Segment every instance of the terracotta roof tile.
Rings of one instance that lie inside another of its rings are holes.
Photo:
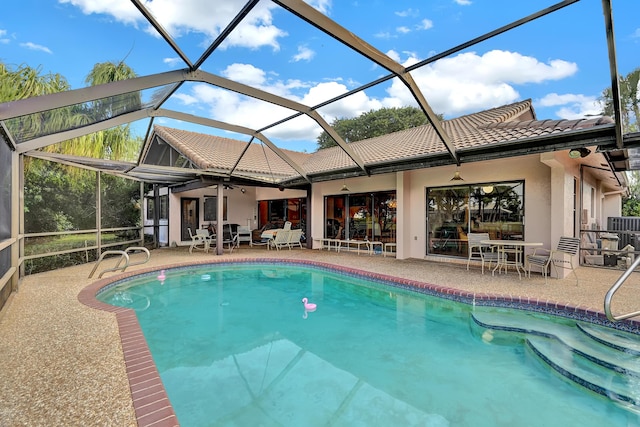
[[[155,125],[154,129],[155,133],[192,161],[200,169],[209,170],[229,169],[233,168],[247,146],[247,142],[227,138],[160,126]],[[268,147],[258,143],[252,142],[236,168],[237,173],[269,175],[279,176],[280,178],[298,175],[296,171]],[[301,166],[311,154],[286,150],[281,150]]]
[[[531,99],[444,121],[442,125],[456,150],[525,139],[613,123],[612,119],[607,117],[584,120],[535,120]],[[361,157],[366,166],[428,156],[448,152],[431,125],[428,124],[381,136],[354,142],[349,145],[357,155]],[[231,139],[156,126],[156,133],[193,161],[199,167],[205,169],[229,169],[233,166],[247,143]],[[282,150],[309,175],[356,168],[356,164],[340,147],[336,146],[309,154],[286,150]],[[298,176],[297,172],[267,147],[262,148],[262,144],[252,143],[237,167],[237,173],[272,174],[281,178]]]

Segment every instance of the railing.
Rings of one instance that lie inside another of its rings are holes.
[[[118,261],[114,267],[103,270],[99,275],[98,278],[101,278],[104,273],[111,271],[116,271],[120,270],[123,272],[130,266],[134,265],[138,265],[146,263],[150,258],[150,253],[148,249],[144,247],[128,247],[125,251],[115,250],[110,250],[103,252],[100,256],[91,272],[88,277],[91,278],[106,255],[120,255]],[[142,261],[131,263],[130,260],[129,253],[135,251],[142,251],[146,253],[146,258]],[[125,261],[124,265],[120,266],[123,261]]]
[[[632,264],[620,277],[609,290],[605,296],[604,307],[605,313],[608,319],[612,321],[619,321],[627,319],[633,317],[640,316],[640,311],[638,311],[622,315],[616,316],[611,312],[611,305],[612,299],[614,295],[639,264],[640,266],[640,257],[636,257],[635,261]]]

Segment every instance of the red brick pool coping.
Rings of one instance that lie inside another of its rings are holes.
[[[137,421],[139,427],[169,427],[180,426],[144,337],[134,310],[110,305],[97,300],[96,296],[103,288],[117,281],[152,272],[158,272],[163,269],[179,268],[194,265],[245,263],[277,263],[296,264],[331,269],[372,279],[395,283],[400,286],[420,290],[427,290],[431,293],[475,301],[514,303],[570,312],[590,318],[606,320],[606,315],[602,312],[586,307],[574,306],[541,299],[483,293],[476,293],[378,273],[321,262],[304,260],[287,260],[268,258],[241,258],[232,260],[206,260],[176,264],[171,264],[128,272],[99,280],[84,288],[78,295],[78,300],[87,306],[115,314],[120,334],[124,360]],[[638,327],[640,322],[630,321]]]

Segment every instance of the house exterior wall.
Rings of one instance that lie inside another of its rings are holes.
[[[293,190],[287,189],[283,191],[274,188],[239,187],[230,188],[223,190],[223,196],[227,198],[227,219],[225,223],[249,226],[252,230],[257,228],[257,200],[271,200],[289,198],[306,198],[306,190]],[[170,220],[169,235],[169,240],[172,246],[189,245],[190,241],[181,240],[180,220],[181,216],[180,207],[182,198],[199,198],[200,225],[205,224],[204,217],[204,198],[218,195],[215,186],[177,193],[169,193],[169,216]],[[244,188],[245,192],[240,191]]]
[[[608,195],[607,196],[605,192],[602,198],[602,220],[601,224],[603,224],[602,228],[606,228],[607,222],[608,217],[622,217],[622,194],[616,194]]]
[[[397,257],[402,259],[407,258],[426,258],[426,188],[431,187],[443,187],[451,185],[451,179],[456,169],[452,166],[440,167],[348,179],[346,183],[351,193],[371,192],[395,189],[398,203],[397,218]],[[549,248],[551,241],[550,168],[542,163],[538,154],[522,157],[489,161],[480,163],[462,165],[459,170],[466,183],[477,183],[524,180],[525,184],[525,239],[542,242]],[[324,196],[340,194],[342,182],[334,181],[314,184],[312,190],[312,213],[314,220],[312,224],[312,237],[323,238],[323,222],[317,219],[324,217]],[[320,241],[314,241],[314,247],[319,247]],[[441,256],[430,256],[434,259],[441,259]]]
[[[311,219],[311,238],[320,238],[324,237],[324,196],[344,195],[341,190],[344,181],[327,181],[318,183],[312,184],[311,206],[308,212]],[[397,184],[395,174],[391,173],[390,174],[376,175],[369,177],[359,177],[345,180],[350,194],[359,193],[374,192],[390,190],[395,190]],[[313,241],[313,248],[319,248],[321,243],[318,241]],[[398,207],[398,214],[400,210]]]
[[[550,224],[549,173],[548,167],[540,163],[539,156],[533,155],[522,157],[489,161],[481,163],[465,164],[458,168],[465,183],[471,184],[493,182],[523,180],[525,189],[524,198],[524,239],[542,242],[548,247],[550,240],[549,232]],[[456,168],[452,166],[445,167],[424,169],[408,172],[410,183],[408,187],[409,209],[408,216],[409,242],[397,242],[405,251],[405,257],[416,258],[425,258],[427,241],[426,224],[426,190],[430,187],[444,187],[452,185],[451,180]],[[442,256],[429,256],[429,259],[438,259]]]
[[[579,236],[579,230],[584,227],[584,220],[601,225],[605,224],[608,216],[620,216],[622,195],[618,192],[608,193],[597,177],[586,168],[582,169],[563,152],[555,152],[465,164],[458,168],[465,184],[477,184],[516,181],[524,181],[524,238],[529,241],[541,242],[546,248],[553,248],[561,236]],[[395,190],[397,202],[397,259],[420,258],[446,261],[448,257],[441,255],[426,255],[427,238],[426,225],[426,193],[428,188],[448,187],[452,185],[451,178],[456,170],[456,166],[445,166],[363,177],[351,178],[344,181],[352,194]],[[247,225],[254,230],[257,226],[257,201],[290,198],[305,198],[307,194],[305,190],[245,187],[244,194],[238,187],[223,191],[227,198],[228,218],[226,222]],[[324,196],[342,195],[342,180],[313,183],[310,206],[307,213],[311,229],[312,247],[318,248],[321,242],[312,238],[324,238]],[[185,245],[191,243],[180,240],[180,198],[187,197],[200,199],[200,222],[203,223],[204,196],[216,196],[216,188],[212,187],[178,193],[169,193],[169,211],[170,221],[169,240],[172,244]]]

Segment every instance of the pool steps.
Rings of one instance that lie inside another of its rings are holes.
[[[628,333],[581,322],[571,321],[557,323],[546,320],[545,316],[521,313],[511,314],[504,312],[474,312],[472,316],[473,323],[485,329],[495,332],[499,331],[522,334],[524,343],[529,351],[563,378],[613,400],[634,411],[640,411],[640,336]]]

